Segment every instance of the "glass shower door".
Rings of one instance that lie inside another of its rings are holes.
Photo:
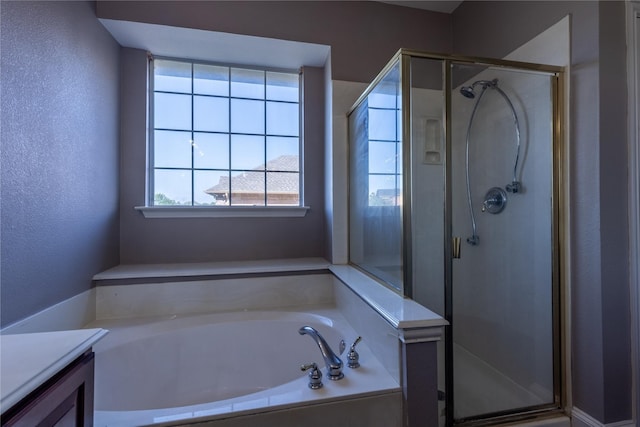
[[[451,70],[452,89],[451,98],[451,229],[455,248],[459,238],[459,251],[455,251],[451,262],[450,317],[452,321],[451,339],[453,402],[453,417],[457,422],[511,413],[527,408],[549,407],[557,402],[554,363],[558,351],[555,331],[557,271],[555,244],[554,196],[553,79],[547,74],[455,63]]]
[[[560,138],[559,91],[562,73],[558,67],[469,58],[452,58],[401,50],[387,65],[349,113],[349,257],[352,264],[449,320],[444,340],[438,344],[438,395],[441,415],[439,426],[476,425],[498,419],[512,421],[556,411],[561,408],[561,368],[559,324],[560,274]]]

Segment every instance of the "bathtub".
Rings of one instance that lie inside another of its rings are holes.
[[[342,355],[345,378],[338,381],[328,380],[323,367],[323,387],[318,390],[309,389],[307,374],[299,369],[302,364],[313,362],[325,366],[320,351],[312,338],[297,334],[302,325],[312,326],[320,332],[336,352],[341,338],[349,345],[359,336],[335,307],[304,311],[255,311],[96,321],[86,326],[107,328],[111,332],[93,348],[96,354],[95,390],[95,427],[105,427],[156,425],[166,426],[204,423],[212,426],[261,425],[298,425],[311,417],[322,417],[325,424],[333,413],[347,417],[349,402],[363,426],[377,425],[390,426],[401,425],[401,393],[399,384],[389,372],[374,356],[364,340],[357,346],[361,367],[353,370],[346,366],[346,353]],[[328,405],[336,405],[337,411],[332,411]]]

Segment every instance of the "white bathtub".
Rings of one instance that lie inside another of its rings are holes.
[[[308,324],[320,332],[336,352],[341,338],[350,345],[358,335],[336,309],[320,309],[303,313],[291,311],[254,311],[154,318],[125,319],[93,322],[87,327],[102,327],[110,330],[108,336],[96,345],[95,406],[95,426],[181,425],[209,420],[208,425],[227,422],[234,417],[243,417],[295,409],[298,417],[305,417],[299,410],[321,403],[354,401],[359,405],[376,396],[399,401],[400,386],[373,355],[364,340],[357,347],[362,367],[357,369],[346,368],[346,354],[342,354],[345,378],[339,381],[329,381],[323,368],[324,387],[319,390],[308,389],[306,373],[300,371],[300,365],[314,361],[324,366],[319,349],[311,337],[299,335],[298,328]],[[267,425],[254,420],[252,425]],[[282,425],[282,421],[274,421],[275,425]]]

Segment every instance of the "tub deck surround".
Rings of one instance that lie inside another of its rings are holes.
[[[417,425],[428,425],[437,421],[437,378],[435,345],[442,335],[446,321],[431,311],[385,287],[353,267],[344,265],[331,265],[320,258],[288,264],[288,260],[251,263],[238,263],[229,268],[224,264],[213,267],[208,265],[202,270],[179,266],[168,269],[166,276],[176,280],[168,283],[125,284],[120,286],[96,286],[96,310],[98,318],[127,318],[138,314],[149,315],[183,314],[236,310],[271,310],[286,307],[307,311],[314,309],[314,304],[335,306],[360,335],[379,360],[385,375],[390,377],[400,388],[404,410],[414,408],[402,417]],[[130,280],[143,277],[152,282],[160,275],[156,272],[135,267],[126,272],[118,271],[120,280]],[[171,412],[166,416],[195,417],[216,415],[199,408],[178,414]],[[180,273],[193,276],[208,275],[206,280],[180,281]],[[280,401],[278,397],[257,396],[252,394],[249,399],[261,402]],[[235,398],[234,406],[245,408],[247,396]],[[424,390],[430,390],[433,398],[430,404],[424,404]],[[359,394],[336,395],[335,400],[358,398]],[[295,397],[286,405],[300,405],[293,402],[301,397],[297,391]],[[301,276],[290,275],[306,271],[317,274]],[[95,278],[113,280],[115,276],[100,275]],[[303,375],[299,381],[306,387],[307,377]],[[423,355],[434,362],[426,364]],[[239,278],[230,278],[230,273],[237,274]],[[319,393],[328,393],[325,386]],[[265,411],[254,406],[253,411]]]
[[[196,314],[253,310],[273,310],[291,307],[302,309],[319,305],[333,305],[335,300],[330,274],[314,274],[312,275],[293,275],[257,277],[228,278],[154,283],[101,286],[96,287],[96,319],[130,318],[152,316]]]
[[[387,288],[357,269],[346,265],[330,265],[329,270],[347,286],[357,294],[396,329],[405,331],[407,339],[413,341],[420,338],[417,330],[425,328],[431,329],[435,327],[436,335],[430,333],[424,338],[436,340],[440,338],[436,331],[449,324],[445,319],[412,300],[404,297]]]
[[[320,391],[307,388],[308,377],[303,373],[294,381],[273,387],[277,394],[266,391],[223,400],[226,410],[231,406],[244,417],[267,415],[256,403],[273,410],[269,416],[278,419],[279,407],[301,414],[331,405],[342,408],[350,402],[356,407],[379,407],[383,402],[400,401],[401,410],[412,409],[410,414],[398,415],[398,421],[410,419],[418,425],[437,425],[437,398],[430,404],[425,404],[423,390],[437,391],[435,353],[432,348],[440,338],[446,321],[420,305],[394,292],[352,267],[343,265],[333,265],[320,258],[224,263],[119,266],[94,276],[95,287],[81,296],[72,298],[29,318],[24,324],[10,325],[2,333],[27,329],[35,332],[74,328],[112,327],[121,331],[149,322],[168,321],[173,324],[181,319],[223,314],[237,316],[258,311],[311,313],[315,310],[334,310],[345,324],[364,339],[357,347],[363,368],[356,370],[345,368],[346,380],[335,382],[324,378],[325,386]],[[192,421],[206,417],[222,417],[220,407],[212,408],[209,403],[197,408],[180,406],[181,411],[162,409],[154,412],[159,425],[181,424],[170,417],[188,418]],[[316,345],[312,340],[299,336],[296,328],[295,341]],[[112,424],[122,415],[110,414],[108,426],[129,424]],[[300,363],[323,362],[318,348],[315,360],[305,360]],[[241,419],[226,416],[230,426]],[[413,362],[426,354],[431,361]],[[356,337],[344,336],[349,346]],[[375,375],[369,376],[372,365],[376,364]],[[320,397],[320,407],[311,402],[316,399]],[[90,301],[84,307],[79,301]],[[295,383],[293,390],[286,387]],[[353,419],[360,419],[354,412]],[[72,321],[79,324],[69,326]]]
[[[323,274],[313,274],[299,281],[294,274],[330,272],[354,292],[399,332],[400,340],[413,342],[439,340],[447,323],[443,318],[417,303],[394,292],[355,268],[347,265],[333,265],[321,258],[273,260],[221,263],[173,264],[165,265],[122,265],[98,274],[93,279],[98,285],[96,292],[96,318],[135,317],[145,315],[157,315],[169,312],[175,314],[241,309],[266,309],[311,304],[325,304],[334,300],[333,292],[327,288],[326,282],[313,278]],[[264,275],[265,285],[256,287],[252,278],[256,275]],[[172,281],[157,283],[156,278],[167,278]],[[143,283],[116,285],[142,279]],[[145,286],[153,286],[154,293],[149,293]],[[187,305],[183,308],[177,307],[181,300]],[[273,289],[278,292],[273,301]],[[100,286],[103,282],[111,285]]]
[[[6,335],[0,336],[0,406],[2,414],[42,384],[92,347],[107,334],[107,330],[100,328],[90,329]]]
[[[211,278],[233,276],[238,277],[258,275],[309,273],[318,273],[329,271],[356,293],[395,328],[405,330],[439,327],[449,324],[443,318],[417,303],[392,291],[357,269],[348,265],[334,265],[321,258],[302,258],[294,259],[198,263],[120,265],[95,275],[93,279],[97,286],[116,284],[120,280],[123,284],[128,281],[143,280],[147,283],[153,283],[154,279],[163,278],[178,282],[191,278]]]
[[[5,327],[0,330],[0,335],[17,334],[21,334],[79,329],[96,319],[96,302],[95,287],[47,308],[26,318],[11,324]]]
[[[442,337],[447,321],[414,301],[404,297],[383,286],[362,272],[352,267],[331,265],[330,269],[334,276],[363,301],[378,314],[369,320],[377,323],[375,317],[384,319],[391,327],[400,344],[395,346],[399,353],[396,358],[400,364],[394,373],[399,376],[402,385],[404,418],[407,426],[430,425],[437,425],[439,420],[438,399],[437,343]],[[361,328],[376,337],[373,344],[385,355],[386,351],[380,344],[388,342],[383,335],[386,328],[380,325],[374,330],[359,322],[354,315],[356,310],[345,306],[345,316],[356,323],[358,330]],[[346,293],[338,288],[336,292],[341,300],[348,300]],[[372,311],[360,308],[360,317]]]
[[[157,279],[161,278],[168,279],[184,280],[191,277],[196,277],[237,276],[262,274],[269,275],[283,273],[324,271],[328,270],[330,264],[322,258],[301,258],[297,259],[288,259],[220,262],[192,263],[120,265],[96,274],[92,280],[98,285],[111,284],[118,281],[125,282],[129,281]]]

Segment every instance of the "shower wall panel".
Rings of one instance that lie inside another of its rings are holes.
[[[402,99],[400,95],[400,67],[397,61],[349,116],[350,166],[349,256],[351,262],[382,280],[390,286],[403,292],[403,227],[402,222],[403,206],[402,123]]]
[[[445,316],[444,301],[444,270],[445,264],[442,243],[445,237],[444,229],[445,221],[444,201],[445,195],[444,169],[445,165],[444,122],[444,96],[442,90],[415,88],[411,90],[412,158],[412,222],[413,272],[413,298],[441,316]]]

